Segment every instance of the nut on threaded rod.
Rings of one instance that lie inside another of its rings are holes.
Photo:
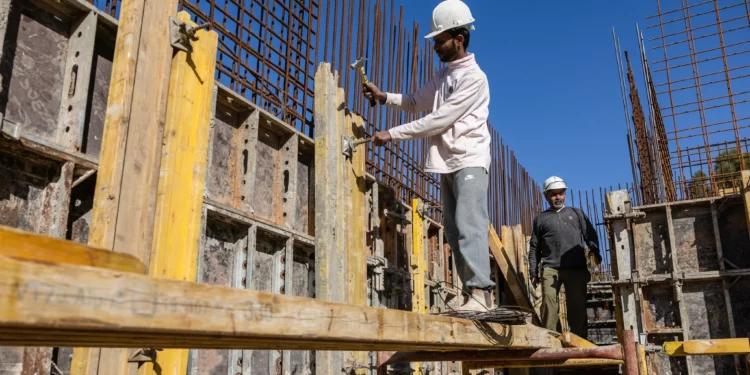
[[[170,16],[170,43],[173,48],[189,53],[193,50],[191,42],[199,39],[195,35],[198,30],[206,28],[212,25],[211,21],[191,27],[189,27],[187,23],[179,19]]]

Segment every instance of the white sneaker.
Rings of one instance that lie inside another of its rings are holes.
[[[486,304],[484,297],[480,297],[473,295],[468,297],[466,302],[458,308],[458,311],[468,311],[483,312],[490,311]]]

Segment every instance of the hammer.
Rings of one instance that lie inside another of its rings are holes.
[[[357,69],[358,67],[361,75],[363,86],[366,86],[369,82],[366,75],[364,67],[364,63],[367,58],[365,57],[361,57],[351,64],[350,67],[353,69]],[[374,99],[370,99],[370,103],[371,107],[375,107],[376,103]]]

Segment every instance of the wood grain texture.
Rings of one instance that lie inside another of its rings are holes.
[[[209,133],[214,97],[214,77],[218,36],[216,32],[201,30],[196,35],[199,39],[193,42],[193,52],[189,54],[182,51],[176,52],[172,60],[161,168],[155,219],[154,237],[149,271],[149,275],[195,282],[200,243],[203,200],[205,190]],[[145,363],[139,371],[151,374],[157,368],[166,373],[186,374],[189,352],[185,350],[166,350],[158,354],[156,363]],[[177,17],[191,26],[195,26],[188,13],[183,11]]]
[[[124,0],[121,5],[100,156],[89,243],[95,246],[133,255],[147,265],[151,251],[157,188],[159,178],[163,132],[166,113],[172,54],[172,48],[169,44],[169,17],[176,14],[177,0],[148,1],[143,0]],[[123,360],[128,354],[122,350],[85,350],[75,350],[71,372],[73,375],[90,374],[114,375],[132,373],[135,368]]]
[[[66,264],[104,268],[118,271],[145,274],[147,269],[142,263],[132,256],[94,248],[55,238],[34,234],[4,226],[0,226],[0,241],[3,245],[0,249],[0,255],[17,259],[30,260],[36,262]]]
[[[525,292],[522,287],[523,283],[519,278],[517,273],[511,262],[510,257],[506,251],[492,224],[490,224],[488,229],[489,231],[489,246],[492,254],[498,264],[508,286],[517,305],[532,310],[532,320],[534,324],[540,324],[539,318]]]
[[[530,325],[483,324],[449,317],[418,314],[397,310],[357,306],[306,298],[246,290],[77,266],[41,264],[4,257],[0,258],[0,345],[20,345],[118,347],[284,349],[325,350],[431,350],[485,349],[503,347],[526,348],[558,348],[561,344],[550,331]]]

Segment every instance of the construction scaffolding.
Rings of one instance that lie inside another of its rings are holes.
[[[747,130],[750,125],[750,68],[746,58],[750,52],[750,7],[746,1],[698,1],[656,0],[657,13],[647,18],[648,26],[643,30],[637,27],[643,81],[646,94],[648,124],[639,119],[639,100],[635,85],[631,83],[631,108],[625,103],[634,182],[638,188],[633,198],[635,204],[651,204],[691,199],[739,194],[741,190],[740,171],[748,167]],[[615,44],[621,79],[626,71],[622,62],[619,42],[615,36]]]

